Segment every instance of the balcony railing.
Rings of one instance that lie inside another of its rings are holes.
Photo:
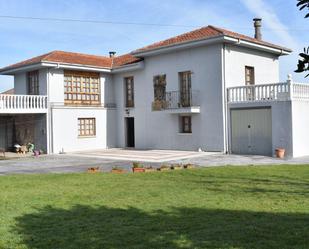
[[[0,94],[0,112],[5,112],[9,113],[12,112],[12,113],[16,112],[20,113],[25,112],[37,112],[46,111],[47,109],[47,96],[39,95],[8,95]]]
[[[283,101],[286,101],[294,99],[303,100],[309,100],[309,84],[293,83],[288,83],[283,83],[268,84],[248,86],[232,87],[227,89],[227,94],[228,102],[231,103],[256,102]]]
[[[199,92],[197,91],[190,91],[186,92],[176,91],[170,91],[165,93],[165,95],[162,100],[157,100],[152,103],[153,110],[157,110],[176,109],[187,108],[200,106],[199,99]]]
[[[266,84],[262,85],[244,86],[228,88],[228,102],[236,103],[239,102],[248,102],[263,101],[286,100],[288,99],[290,90],[288,84],[284,83],[278,83],[276,84]]]

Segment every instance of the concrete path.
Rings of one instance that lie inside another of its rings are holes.
[[[164,162],[169,164],[178,163],[184,164],[191,163],[196,165],[208,167],[212,166],[235,165],[254,165],[287,164],[309,164],[309,157],[285,160],[261,156],[252,156],[226,155],[215,153],[206,153],[188,152],[182,155],[182,159],[180,154],[185,152],[177,153],[174,157],[170,154],[166,155],[165,153],[170,153],[172,152],[160,151],[155,151],[152,153],[149,151],[139,151],[136,158],[133,156],[135,152],[134,150],[130,150],[130,159],[126,156],[124,157],[120,155],[118,158],[113,155],[114,159],[106,158],[110,156],[100,154],[98,155],[77,155],[73,154],[40,156],[39,158],[30,157],[17,159],[4,160],[0,160],[0,175],[16,174],[47,173],[63,173],[86,172],[89,167],[99,167],[103,171],[110,171],[112,167],[116,166],[130,170],[132,165],[132,161],[138,158],[140,162],[147,166],[159,167],[162,163],[157,157],[165,155]],[[150,161],[150,157],[154,157],[154,161]],[[127,154],[128,150],[124,150],[125,154]],[[190,153],[197,153],[198,155],[194,154],[194,156]],[[140,156],[144,153],[145,157]]]
[[[195,158],[203,156],[215,155],[219,153],[205,152],[186,151],[172,150],[147,150],[125,149],[113,148],[115,149],[83,151],[70,153],[69,155],[73,156],[93,158],[108,159],[112,160],[135,161],[140,162],[159,163],[187,159]]]

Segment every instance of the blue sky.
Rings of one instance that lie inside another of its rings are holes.
[[[283,82],[286,78],[286,74],[294,72],[297,62],[297,53],[309,44],[309,33],[308,20],[303,18],[305,13],[298,10],[296,6],[296,0],[274,0],[270,1],[264,0],[182,0],[112,0],[16,0],[0,0],[0,15],[85,19],[121,22],[153,23],[194,26],[200,27],[210,24],[253,36],[252,18],[258,16],[263,18],[263,39],[272,42],[292,48],[295,52],[290,56],[281,57],[280,77]],[[194,29],[189,27],[171,27],[81,23],[59,22],[28,20],[17,20],[0,18],[0,67],[54,50],[61,50],[103,55],[108,55],[108,51],[114,50],[119,54],[126,53],[143,46]],[[0,76],[0,92],[12,87],[13,77]],[[304,79],[304,75],[293,74],[294,81],[309,82],[309,79]]]

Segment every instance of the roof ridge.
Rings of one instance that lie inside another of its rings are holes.
[[[220,28],[212,25],[208,25],[209,28],[211,28],[224,35],[225,32],[222,31],[224,30]]]
[[[99,55],[91,54],[84,53],[78,52],[67,51],[59,50],[55,50],[48,53],[46,57],[43,57],[47,59],[50,56],[56,53],[58,53],[71,54],[83,56],[94,57],[98,58],[99,56],[99,58],[110,59],[108,56]]]
[[[194,34],[203,30],[208,29],[206,28],[211,28],[211,25],[206,25],[208,26],[203,26],[203,27],[186,32],[172,37],[167,38],[151,44],[135,50],[133,52],[143,49],[147,49],[149,47],[156,46],[157,44],[161,44],[163,42],[168,41],[174,39],[172,40],[177,40],[179,38],[190,35],[190,34]]]

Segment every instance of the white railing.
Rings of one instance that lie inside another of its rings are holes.
[[[296,83],[288,82],[283,82],[285,83],[265,84],[260,85],[246,86],[232,87],[227,89],[227,94],[228,102],[231,103],[256,102],[283,101],[294,100],[309,100],[309,84]]]
[[[292,83],[291,85],[292,93],[291,98],[295,100],[309,100],[309,84],[301,83]]]
[[[248,102],[275,101],[280,101],[289,100],[290,86],[289,84],[285,83],[278,83],[274,84],[268,84],[258,85],[246,86],[234,87],[228,88],[227,92],[228,96],[228,102],[233,103],[244,102]]]
[[[47,108],[47,96],[39,95],[10,95],[0,94],[0,111],[24,111],[22,110],[35,111],[46,110]]]

